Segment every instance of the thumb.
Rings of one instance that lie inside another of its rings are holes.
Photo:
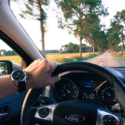
[[[52,84],[57,82],[60,81],[60,75],[56,75],[56,76],[51,77]]]

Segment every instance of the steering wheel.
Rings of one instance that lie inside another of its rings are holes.
[[[92,103],[83,101],[82,100],[68,101],[63,102],[44,106],[40,107],[33,107],[33,103],[38,97],[43,89],[30,89],[26,95],[26,96],[23,103],[21,113],[21,125],[29,125],[33,118],[36,122],[41,123],[46,123],[56,125],[74,125],[72,124],[79,125],[121,125],[125,124],[125,120],[121,117],[116,115],[102,107],[97,104]],[[123,82],[110,72],[105,69],[104,68],[97,65],[85,62],[69,62],[71,63],[60,64],[52,74],[52,76],[68,71],[72,71],[76,70],[87,71],[97,75],[99,77],[106,80],[114,89],[115,94],[118,101],[122,106],[125,110],[125,87],[123,83]]]

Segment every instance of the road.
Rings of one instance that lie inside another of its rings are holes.
[[[107,52],[103,53],[103,54],[98,56],[91,59],[86,60],[86,62],[94,63],[95,64],[99,65],[103,67],[105,66],[112,67],[125,67],[125,62],[119,59],[119,58],[108,52]]]

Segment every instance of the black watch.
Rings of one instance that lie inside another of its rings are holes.
[[[28,77],[28,75],[25,70],[16,70],[12,72],[11,75],[11,80],[17,85],[18,89],[18,93],[20,93],[26,91],[26,80]]]

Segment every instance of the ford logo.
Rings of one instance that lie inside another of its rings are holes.
[[[71,122],[80,122],[84,120],[85,120],[85,118],[80,116],[76,114],[67,114],[65,117],[65,119]]]

